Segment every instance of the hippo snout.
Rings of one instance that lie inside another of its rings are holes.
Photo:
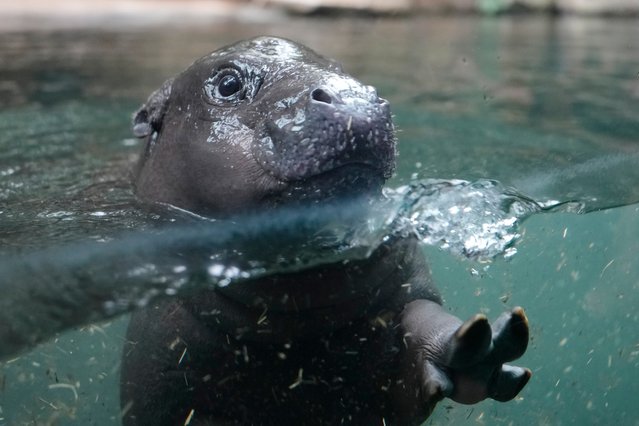
[[[389,103],[378,96],[373,87],[362,85],[350,78],[344,83],[345,77],[341,77],[338,84],[322,84],[310,88],[307,96],[302,97],[296,106],[297,112],[289,118],[282,120],[280,112],[276,120],[266,120],[255,148],[255,156],[264,169],[277,178],[286,181],[298,181],[329,173],[337,169],[352,166],[359,167],[360,172],[376,174],[386,180],[393,174],[395,162],[395,138]]]

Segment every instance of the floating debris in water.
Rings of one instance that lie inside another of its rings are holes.
[[[74,385],[66,383],[56,383],[54,384],[49,384],[48,387],[50,389],[58,389],[60,388],[64,389],[68,389],[72,391],[75,399],[77,402],[78,398],[77,387],[79,387],[79,383],[76,383],[76,385]]]
[[[195,409],[191,409],[186,419],[185,418],[184,426],[185,426],[189,425],[195,413]]]
[[[289,389],[293,389],[302,384],[303,378],[303,369],[301,368],[298,370],[298,374],[294,382],[289,385]]]

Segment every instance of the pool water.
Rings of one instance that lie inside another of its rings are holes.
[[[392,104],[400,139],[397,175],[388,185],[396,187],[427,178],[458,179],[494,179],[540,202],[571,202],[569,211],[531,215],[518,229],[517,254],[484,263],[454,255],[438,246],[423,247],[448,308],[458,316],[468,317],[480,310],[492,319],[511,306],[524,305],[531,324],[531,344],[519,363],[532,369],[534,377],[517,399],[505,404],[489,401],[468,407],[444,400],[426,424],[610,424],[639,425],[639,410],[633,397],[639,393],[639,200],[639,27],[637,20],[450,17],[377,19],[294,19],[261,23],[217,22],[213,25],[181,25],[64,30],[48,29],[0,32],[0,254],[3,259],[21,259],[46,250],[56,259],[72,259],[87,241],[100,246],[154,227],[167,219],[136,204],[129,185],[129,170],[141,148],[130,132],[130,114],[161,83],[200,56],[227,43],[264,33],[292,38],[342,62],[346,70],[373,86]],[[127,317],[119,316],[87,326],[85,321],[43,344],[0,363],[0,424],[119,424],[118,380],[120,355]],[[19,301],[5,275],[1,304]]]

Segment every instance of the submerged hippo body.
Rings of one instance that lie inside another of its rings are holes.
[[[415,240],[399,239],[385,243],[367,259],[312,268],[295,273],[274,275],[155,304],[132,316],[122,357],[121,398],[124,425],[229,424],[258,425],[412,425],[424,421],[443,397],[471,404],[489,397],[502,401],[513,399],[530,378],[529,370],[503,364],[524,354],[528,340],[528,323],[520,307],[502,315],[491,327],[481,314],[465,322],[445,312]],[[388,103],[377,96],[376,91],[345,74],[338,65],[291,41],[262,37],[233,45],[206,56],[153,93],[134,118],[134,134],[148,141],[137,172],[136,191],[141,200],[163,203],[215,217],[297,203],[311,205],[354,194],[376,197],[394,168],[395,140]]]

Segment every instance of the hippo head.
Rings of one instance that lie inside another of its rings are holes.
[[[140,161],[135,184],[137,195],[143,200],[169,204],[203,214],[222,214],[298,201],[315,202],[349,194],[378,193],[383,183],[393,173],[395,157],[395,136],[388,102],[378,96],[374,88],[363,84],[343,72],[339,65],[294,42],[273,37],[260,37],[228,46],[198,60],[182,73],[164,83],[134,115],[134,135],[147,140],[145,151]]]

